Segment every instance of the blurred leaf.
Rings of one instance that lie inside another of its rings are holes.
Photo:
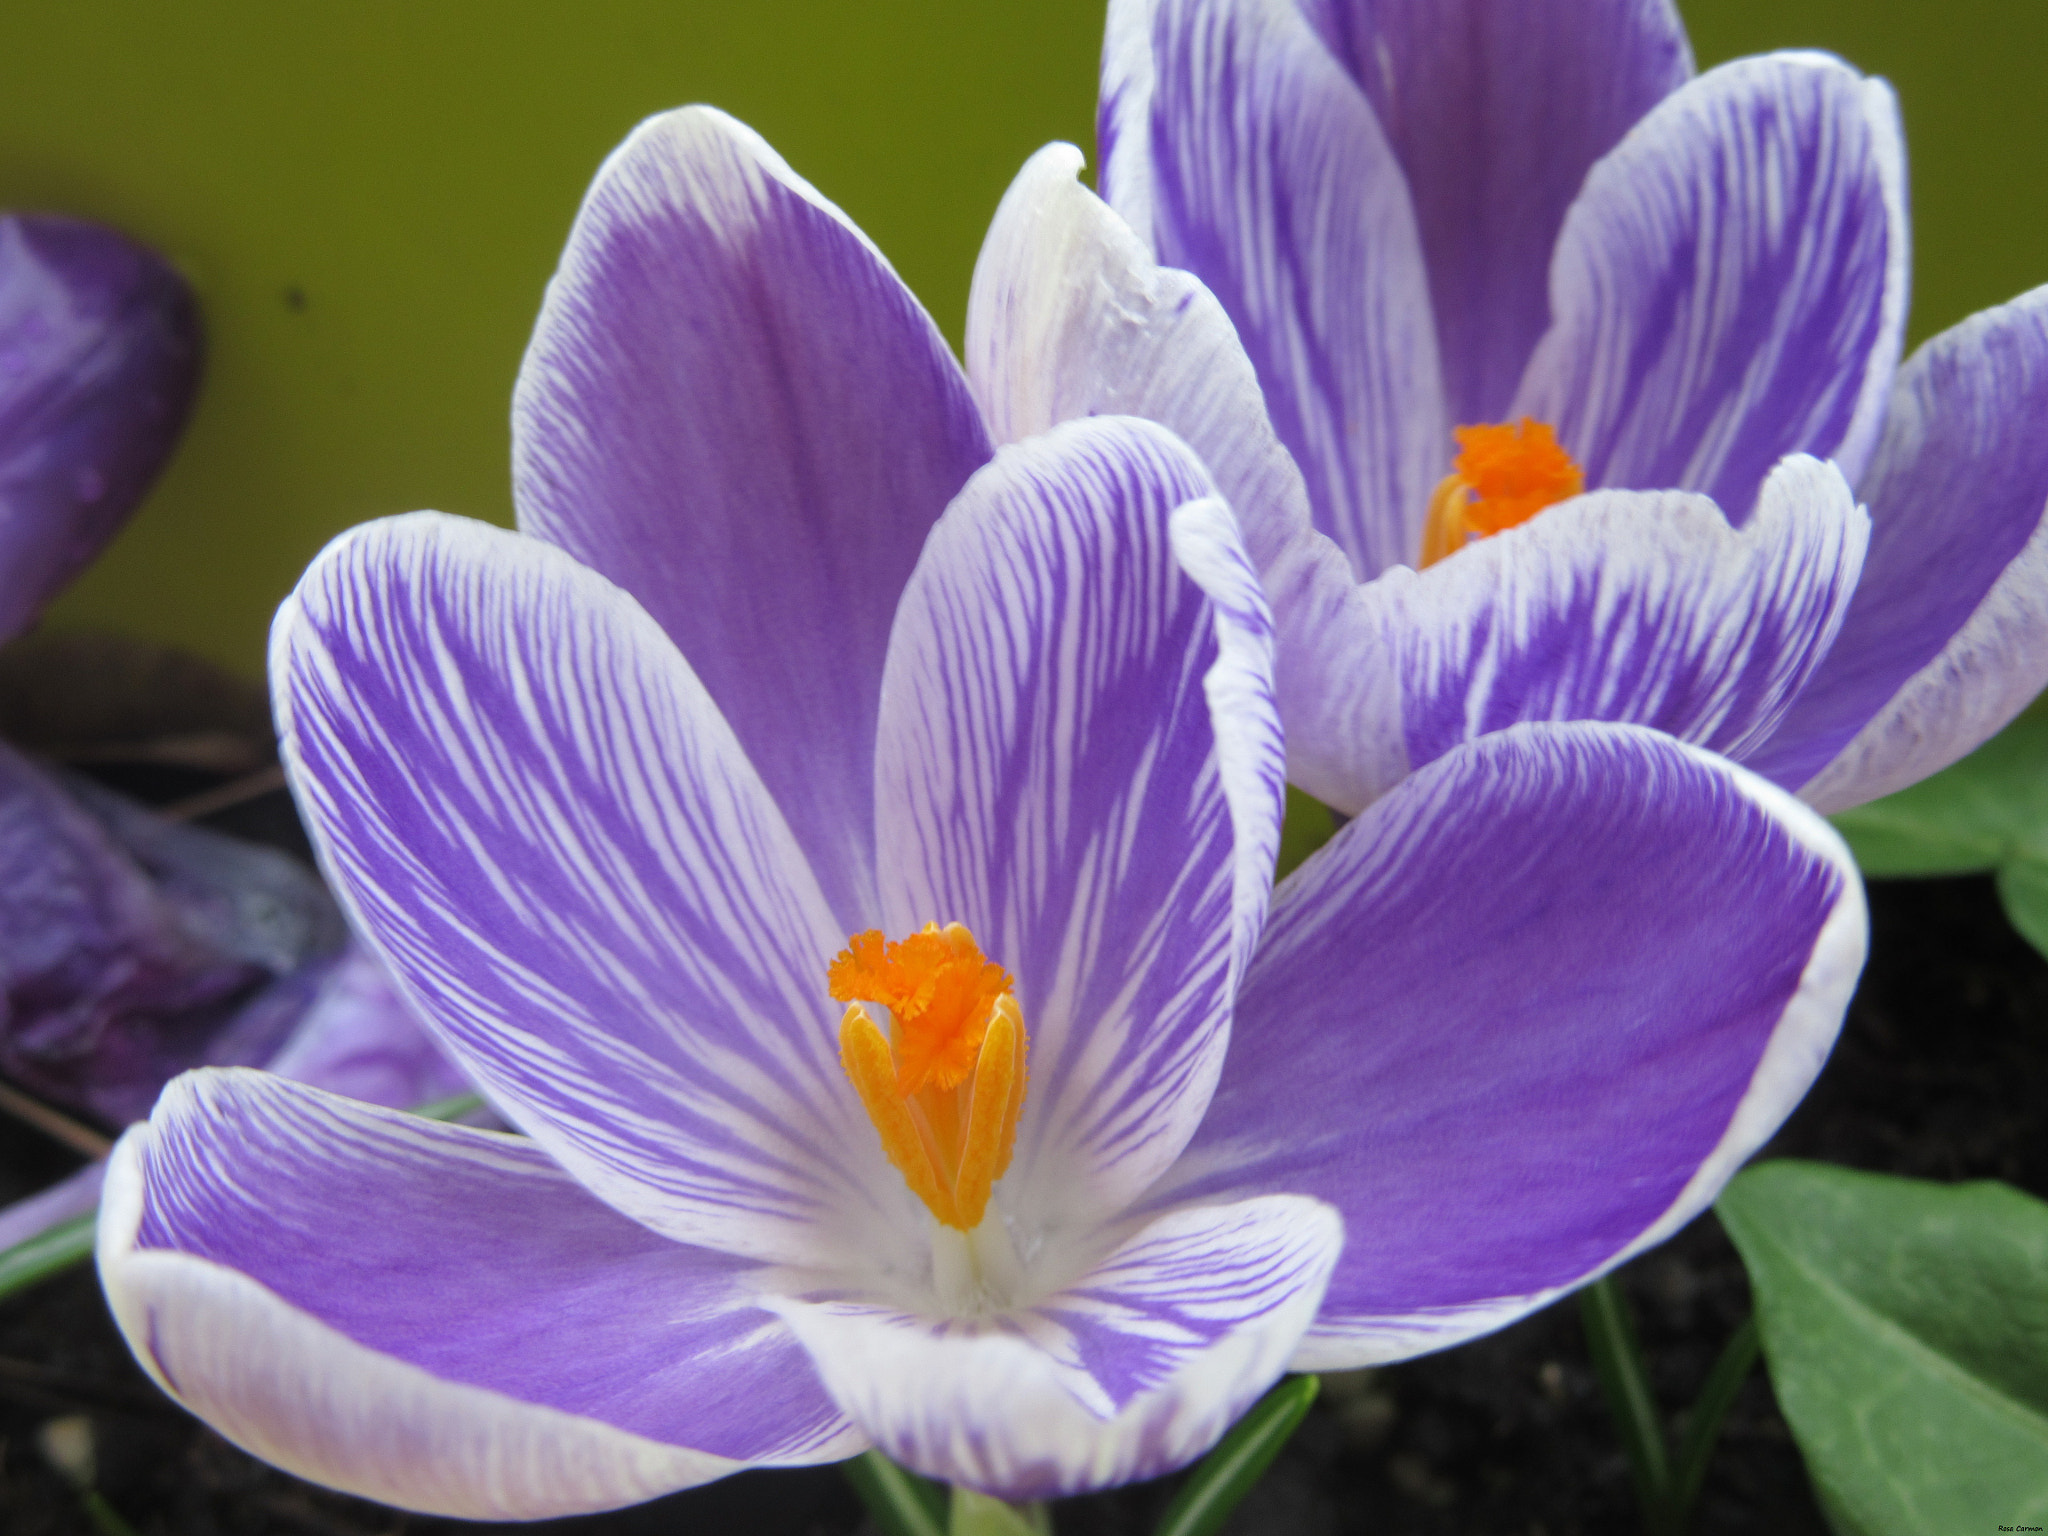
[[[1051,1536],[1050,1514],[1042,1504],[1017,1505],[955,1485],[952,1489],[948,1536]]]
[[[1259,1480],[1305,1416],[1319,1389],[1319,1378],[1312,1374],[1286,1378],[1255,1405],[1197,1465],[1156,1528],[1154,1536],[1211,1536]]]
[[[1862,1536],[1903,1536],[2048,1524],[2048,1205],[1995,1182],[1947,1186],[1782,1160],[1750,1169],[1731,1184],[1716,1208],[1749,1269],[1773,1384],[1823,1502],[1840,1529]]]
[[[0,1254],[0,1300],[87,1259],[93,1250],[97,1211],[83,1214],[46,1231]]]
[[[938,1485],[902,1467],[872,1449],[841,1464],[844,1473],[884,1536],[947,1536],[945,1491]]]
[[[2048,714],[2037,704],[1974,753],[1940,773],[1890,797],[1844,812],[1833,818],[1868,878],[1931,876],[1995,870],[2001,899],[2012,925],[2040,951],[2048,956]]]

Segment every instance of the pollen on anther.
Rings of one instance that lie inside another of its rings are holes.
[[[1489,537],[1526,522],[1546,508],[1584,492],[1584,475],[1548,424],[1526,417],[1515,423],[1460,426],[1453,433],[1460,447],[1452,468],[1431,497],[1421,562],[1425,567],[1463,547],[1469,540]]]
[[[941,930],[935,923],[895,943],[872,931],[855,935],[829,968],[828,983],[832,997],[849,1004],[841,1028],[841,1060],[881,1139],[884,1152],[940,1223],[970,1231],[983,1220],[992,1190],[1009,1164],[1027,1079],[1025,1026],[1006,971],[984,957],[970,932],[957,922]],[[876,1003],[889,1011],[890,1029],[887,1039],[861,1002]]]

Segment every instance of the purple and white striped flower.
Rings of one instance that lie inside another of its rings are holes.
[[[1137,261],[1191,272],[1230,318],[1297,475],[1248,498],[1218,469],[1255,548],[1291,546],[1310,523],[1341,547],[1356,595],[1322,561],[1274,581],[1291,770],[1305,788],[1350,811],[1456,743],[1519,719],[1630,719],[1730,755],[1828,811],[1891,792],[1947,764],[1993,733],[2048,681],[2048,288],[1971,318],[1899,364],[1908,275],[1903,146],[1891,90],[1826,54],[1786,53],[1743,59],[1698,75],[1671,0],[1111,0],[1099,127],[1104,195],[1138,235]],[[1550,427],[1576,471],[1541,499],[1561,503],[1516,527],[1464,520],[1490,497],[1467,474],[1452,428],[1520,420]],[[1007,293],[1038,272],[1046,233],[1012,230],[983,286]],[[1100,351],[1087,323],[1029,342]],[[1178,427],[1207,460],[1229,453]]]
[[[1266,601],[1207,468],[1165,428],[1120,415],[1070,422],[1002,448],[932,323],[867,240],[749,131],[705,108],[647,122],[600,172],[550,291],[515,399],[518,535],[426,512],[365,526],[329,546],[278,617],[272,668],[295,786],[335,883],[414,1001],[523,1138],[428,1123],[243,1071],[188,1074],[117,1150],[99,1248],[107,1295],[131,1346],[166,1390],[254,1452],[313,1479],[425,1511],[526,1518],[622,1504],[749,1466],[825,1462],[873,1445],[925,1473],[1017,1499],[1165,1472],[1201,1452],[1286,1367],[1390,1360],[1498,1326],[1664,1236],[1699,1211],[1798,1098],[1829,1048],[1864,950],[1861,890],[1840,841],[1790,796],[1719,758],[1634,725],[1537,723],[1453,747],[1373,805],[1268,902],[1284,790]],[[958,1086],[906,1080],[906,1046],[944,1010],[983,1021]],[[989,1180],[985,1214],[961,1192],[977,1165]],[[900,1008],[885,1041],[865,1005]]]

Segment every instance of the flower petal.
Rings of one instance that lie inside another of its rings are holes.
[[[1452,421],[1467,423],[1505,420],[1523,368],[1550,319],[1545,280],[1560,227],[1589,170],[1638,119],[1692,76],[1692,53],[1671,0],[1304,0],[1303,8],[1333,53],[1369,98],[1406,177],[1425,253]]]
[[[1614,720],[1644,724],[1737,759],[1766,740],[1833,643],[1856,586],[1870,524],[1835,467],[1795,456],[1773,473],[1747,526],[1735,529],[1706,498],[1684,493],[1596,492],[1551,509],[1527,524],[1469,546],[1418,575],[1394,571],[1366,588],[1367,600],[1385,607],[1399,666],[1407,755],[1419,766],[1466,740],[1528,720]]]
[[[472,1518],[528,1518],[614,1507],[761,1463],[802,1464],[844,1457],[861,1447],[788,1330],[757,1306],[747,1264],[667,1241],[601,1205],[525,1139],[431,1123],[244,1070],[194,1072],[172,1083],[149,1123],[125,1135],[114,1156],[99,1233],[99,1265],[113,1314],[139,1359],[170,1395],[253,1454],[317,1482],[413,1509]]]
[[[630,596],[542,541],[426,512],[365,525],[327,547],[278,616],[271,652],[283,746],[307,820],[338,888],[414,1003],[497,1106],[602,1198],[670,1236],[744,1254],[817,1259],[825,1220],[854,1228],[870,1216],[859,1184],[886,1171],[833,1049],[836,1023],[824,976],[840,937],[786,827],[688,665]]]
[[[1423,768],[1346,828],[1281,888],[1260,956],[1246,984],[1223,1082],[1189,1153],[1147,1201],[1164,1205],[1281,1190],[1324,1198],[1342,1212],[1348,1239],[1320,1318],[1295,1368],[1351,1367],[1443,1347],[1502,1325],[1661,1239],[1698,1213],[1803,1095],[1831,1046],[1864,956],[1866,923],[1860,879],[1837,835],[1785,792],[1723,760],[1637,727],[1523,726],[1476,741]]]
[[[1830,813],[1901,788],[1942,768],[1992,735],[2048,683],[2048,530],[2048,432],[2048,286],[1972,317],[1920,347],[1898,378],[1879,451],[1861,486],[1873,515],[1871,551],[1838,643],[1755,767]]]
[[[97,555],[147,493],[178,441],[198,386],[202,354],[200,322],[190,289],[162,257],[106,228],[43,214],[0,216],[0,414],[0,642],[27,630],[45,603]]]
[[[845,931],[872,924],[872,771],[877,690],[894,606],[932,521],[991,451],[962,374],[933,323],[871,243],[750,130],[711,108],[691,107],[647,120],[605,164],[585,202],[526,357],[514,402],[515,488],[523,529],[560,545],[634,594],[683,650],[783,811]]]
[[[1362,663],[1345,639],[1357,625],[1356,579],[1342,551],[1314,529],[1301,473],[1271,427],[1254,369],[1221,305],[1191,274],[1157,264],[1121,217],[1075,179],[1083,160],[1074,147],[1056,143],[1037,152],[999,206],[977,265],[967,324],[967,369],[998,442],[1016,442],[1068,420],[1117,413],[1161,422],[1197,452],[1236,517],[1276,623],[1275,689],[1285,732],[1290,778],[1328,799],[1349,798],[1349,775],[1363,774],[1378,787],[1407,771],[1397,731],[1384,739],[1391,761],[1359,768],[1358,694],[1387,692],[1388,668]]]
[[[1276,1378],[1315,1312],[1344,1237],[1332,1209],[1314,1200],[1279,1196],[1166,1213],[1140,1229],[1074,1283],[1030,1308],[982,1320],[941,1322],[858,1300],[782,1300],[771,1303],[811,1352],[829,1391],[886,1454],[926,1474],[1016,1500],[1064,1495],[1162,1474],[1206,1451]]]
[[[1791,451],[1837,460],[1854,481],[1875,444],[1902,339],[1908,276],[1903,147],[1890,88],[1825,55],[1787,53],[1735,61],[1712,71],[1665,99],[1593,171],[1564,224],[1550,276],[1551,327],[1531,359],[1514,411],[1552,423],[1593,486],[1702,491],[1742,522],[1771,466]]]
[[[1030,1081],[1014,1167],[997,1196],[1014,1221],[1090,1220],[1120,1208],[1173,1159],[1200,1116],[1222,1057],[1236,978],[1263,917],[1283,798],[1284,770],[1270,692],[1270,624],[1226,511],[1211,501],[1208,477],[1184,445],[1154,424],[1113,416],[1068,424],[999,453],[941,520],[903,598],[885,683],[877,776],[882,895],[892,932],[957,919],[1014,975],[1030,1041]]]
[[[1165,264],[1194,272],[1228,311],[1258,372],[1274,426],[1306,475],[1317,525],[1344,549],[1362,578],[1416,556],[1429,490],[1447,468],[1450,446],[1421,249],[1405,180],[1367,99],[1288,0],[1120,0],[1111,6],[1099,127],[1105,195]]]

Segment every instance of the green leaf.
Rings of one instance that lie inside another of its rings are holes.
[[[1951,875],[1993,868],[2019,858],[2048,863],[2048,715],[2028,711],[1965,759],[1901,792],[1833,817],[1867,877]]]
[[[93,1250],[97,1211],[85,1213],[52,1227],[0,1254],[0,1300],[88,1259]]]
[[[2048,1523],[2048,1206],[2002,1184],[1982,1183],[1949,1186],[1785,1160],[1756,1166],[1731,1184],[1716,1208],[1749,1269],[1773,1384],[1823,1502],[1839,1529],[1861,1536],[1905,1536]]]
[[[446,1098],[417,1106],[411,1112],[418,1116],[445,1122],[452,1122],[485,1106],[480,1096],[472,1092],[464,1092]]]
[[[1258,1481],[1306,1415],[1319,1390],[1319,1377],[1307,1375],[1288,1378],[1275,1387],[1200,1461],[1156,1528],[1155,1536],[1211,1536]]]
[[[1584,1287],[1579,1294],[1582,1323],[1603,1394],[1630,1464],[1646,1529],[1660,1530],[1671,1491],[1669,1452],[1662,1417],[1649,1385],[1646,1363],[1624,1301],[1612,1276],[1605,1276]]]
[[[948,1536],[1051,1536],[1050,1512],[1041,1504],[1017,1505],[955,1485],[952,1489],[951,1513]]]
[[[938,1485],[902,1467],[872,1449],[840,1466],[884,1536],[947,1536],[945,1491]]]

